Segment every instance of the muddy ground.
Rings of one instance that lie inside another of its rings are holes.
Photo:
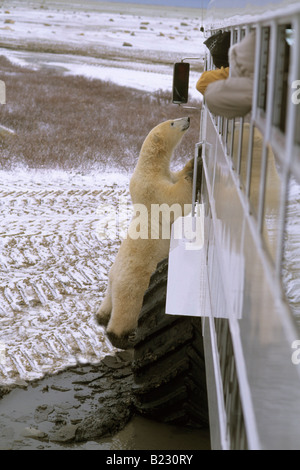
[[[44,449],[55,448],[59,444],[63,446],[72,443],[93,441],[102,437],[111,436],[124,427],[133,414],[132,393],[131,353],[121,352],[114,356],[108,356],[98,365],[77,366],[55,375],[48,376],[41,380],[16,388],[1,399],[0,449]]]
[[[68,450],[126,450],[209,449],[209,430],[198,430],[167,425],[145,419],[136,413],[132,391],[133,379],[131,367],[132,359],[132,351],[120,351],[113,355],[108,355],[98,364],[72,367],[55,375],[50,375],[28,384],[25,381],[8,393],[8,388],[3,387],[0,391],[4,395],[0,402],[0,450]]]

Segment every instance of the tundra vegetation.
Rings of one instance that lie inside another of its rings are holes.
[[[15,168],[21,165],[27,168],[57,168],[65,170],[75,170],[85,172],[98,170],[102,171],[111,170],[130,172],[136,163],[140,148],[147,133],[158,123],[167,119],[181,117],[187,115],[191,116],[191,127],[183,145],[177,149],[174,160],[175,167],[194,156],[194,143],[198,141],[199,110],[185,109],[171,104],[171,83],[169,93],[160,90],[154,93],[150,93],[116,85],[111,83],[79,76],[66,76],[57,70],[47,68],[37,71],[11,64],[6,58],[0,56],[1,78],[6,83],[6,104],[0,106],[0,124],[14,131],[14,134],[0,135],[1,162],[0,168],[7,170]]]

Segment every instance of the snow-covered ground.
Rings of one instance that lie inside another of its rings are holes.
[[[96,362],[114,350],[106,338],[101,327],[97,326],[94,320],[94,313],[102,297],[106,287],[108,271],[114,259],[120,240],[117,230],[111,235],[107,208],[113,208],[117,211],[121,199],[125,203],[128,196],[128,177],[122,173],[81,175],[58,171],[17,171],[13,172],[0,172],[0,328],[0,383],[10,383],[37,378],[48,372],[56,372],[68,365],[73,365],[77,362]]]
[[[108,273],[120,243],[111,216],[116,216],[122,204],[122,218],[128,195],[129,175],[114,173],[81,174],[61,171],[16,169],[10,172],[0,171],[0,385],[35,379],[79,362],[96,362],[114,350],[104,335],[104,330],[94,322],[94,313],[105,291]],[[112,81],[118,84],[148,91],[163,89],[170,91],[172,84],[172,63],[186,57],[198,57],[203,55],[203,38],[199,32],[200,14],[197,10],[169,9],[111,4],[52,0],[45,2],[41,0],[15,1],[2,2],[0,10],[0,54],[17,64],[37,70],[44,68],[54,68],[65,74],[81,75]],[[191,72],[191,95],[200,101],[200,95],[193,88],[200,73]]]
[[[0,53],[19,65],[29,66],[37,70],[41,67],[55,67],[63,72],[111,81],[118,84],[148,91],[161,89],[170,90],[172,83],[172,63],[186,57],[199,58],[192,62],[192,71],[190,79],[190,97],[201,100],[201,96],[194,88],[200,72],[193,72],[193,66],[203,65],[204,45],[204,38],[200,30],[200,10],[193,10],[132,6],[128,8],[123,4],[95,2],[86,2],[82,5],[73,5],[69,2],[47,1],[47,7],[41,8],[44,3],[37,1],[20,2],[16,1],[4,3],[0,12],[0,43],[11,47],[0,49]],[[51,47],[51,53],[44,52]],[[56,48],[59,54],[52,52]]]

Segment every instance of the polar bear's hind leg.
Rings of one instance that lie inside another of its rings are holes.
[[[106,332],[113,346],[118,348],[127,349],[133,347],[134,335],[137,327],[138,319],[142,306],[145,291],[149,284],[151,273],[149,272],[140,277],[137,281],[133,275],[126,287],[123,283],[119,286],[116,282],[113,289],[114,299],[114,303],[111,315]]]

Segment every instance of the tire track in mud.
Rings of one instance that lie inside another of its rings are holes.
[[[119,198],[128,199],[128,180],[123,174],[87,176],[50,173],[40,173],[15,175],[2,173],[2,180],[6,182],[0,185],[0,385],[7,385],[40,378],[47,373],[54,373],[68,366],[78,363],[95,363],[114,350],[105,336],[103,329],[94,323],[94,312],[105,291],[108,272],[121,240],[110,235],[108,215],[118,210]]]

